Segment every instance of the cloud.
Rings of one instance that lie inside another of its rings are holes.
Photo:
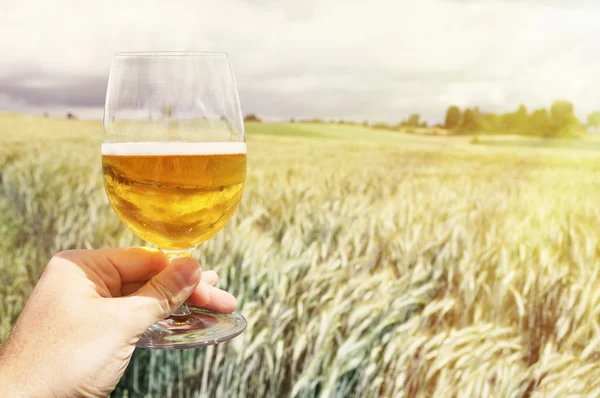
[[[12,78],[0,78],[0,90],[6,97],[10,98],[24,106],[31,106],[35,107],[47,105],[55,106],[59,105],[83,107],[100,107],[104,105],[105,94],[107,83],[106,77],[102,76],[82,76],[84,77],[50,76],[37,75],[34,77],[20,78],[16,79]]]
[[[600,69],[600,24],[600,3],[584,1],[562,2],[483,0],[466,2],[423,0],[418,2],[389,0],[359,1],[313,0],[304,2],[264,0],[185,1],[167,4],[159,1],[89,2],[59,0],[30,6],[23,2],[7,2],[0,6],[4,20],[0,28],[0,45],[9,56],[0,58],[0,105],[23,111],[36,111],[42,107],[80,107],[96,118],[90,109],[96,107],[100,117],[112,53],[121,51],[170,49],[228,51],[238,83],[243,110],[271,118],[320,117],[397,121],[412,112],[419,112],[430,120],[441,120],[448,104],[463,106],[476,105],[495,111],[514,109],[522,102],[530,107],[547,106],[557,98],[570,98],[581,113],[597,108],[600,81],[595,77]]]
[[[286,18],[289,21],[304,21],[312,19],[315,14],[315,8],[317,0],[292,1],[270,0],[246,0],[247,3],[254,6],[273,9],[284,9]]]

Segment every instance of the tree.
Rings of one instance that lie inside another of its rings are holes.
[[[249,114],[244,117],[244,122],[261,122],[261,119],[255,114]]]
[[[444,126],[448,129],[452,129],[458,127],[460,123],[461,117],[461,113],[458,107],[456,106],[450,106],[447,111]]]
[[[478,120],[478,115],[475,109],[467,108],[464,113],[462,119],[461,126],[464,130],[468,131],[472,131],[476,129]]]
[[[591,113],[590,113],[587,118],[587,123],[588,127],[590,127],[596,129],[600,128],[600,111],[596,111]]]
[[[164,117],[168,119],[169,118],[172,116],[173,111],[171,106],[164,106],[161,108],[161,112]]]
[[[555,135],[565,135],[572,134],[576,128],[580,125],[579,121],[574,114],[574,108],[572,103],[568,101],[560,100],[554,102],[551,107],[550,114],[552,121],[552,132]]]
[[[550,112],[553,121],[558,122],[562,122],[566,120],[569,116],[573,114],[573,104],[568,101],[561,100],[553,102]]]
[[[301,119],[297,122],[302,123],[314,123],[318,124],[323,123],[323,120],[319,118],[313,118],[311,119]]]
[[[477,130],[487,132],[495,132],[501,130],[502,120],[501,116],[494,113],[484,113],[478,116],[477,123]]]
[[[501,129],[507,130],[511,130],[511,132],[521,134],[525,133],[529,130],[528,123],[528,113],[526,108],[524,105],[520,105],[518,109],[515,112],[503,114],[501,118]]]
[[[420,124],[420,115],[416,113],[412,113],[414,114],[411,114],[405,124],[407,126],[414,127],[418,127]]]
[[[528,127],[528,113],[526,108],[524,105],[520,105],[516,112],[515,111],[513,120],[513,125],[512,127],[518,130],[520,131],[518,132],[523,132],[527,131]]]
[[[387,130],[391,130],[392,129],[391,126],[390,126],[385,123],[381,122],[377,122],[372,125],[372,128],[377,129]]]
[[[532,112],[531,116],[529,118],[529,122],[530,130],[533,134],[542,135],[550,135],[552,127],[552,120],[548,112],[545,108],[541,108]]]

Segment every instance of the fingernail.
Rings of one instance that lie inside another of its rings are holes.
[[[201,274],[201,268],[199,263],[195,259],[189,258],[181,258],[172,262],[175,267],[174,274],[175,278],[181,287],[186,287],[195,285],[199,281]]]

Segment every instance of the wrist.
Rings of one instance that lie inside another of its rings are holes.
[[[22,397],[45,396],[54,396],[43,378],[36,372],[34,364],[24,364],[19,360],[19,356],[11,348],[10,344],[7,344],[0,349],[0,397],[13,397],[17,398]]]
[[[0,351],[0,396],[11,396],[18,397],[25,396],[26,392],[17,387],[24,384],[21,380],[17,380],[19,371],[15,372],[15,367],[18,366],[15,360],[11,361],[8,354],[8,347],[4,346]]]

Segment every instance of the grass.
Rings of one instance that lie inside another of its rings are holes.
[[[386,131],[379,130],[375,132],[372,128],[355,125],[325,124],[323,123],[261,123],[251,122],[246,124],[246,131],[249,136],[257,135],[266,136],[289,137],[316,138],[323,139],[323,138],[341,141],[364,142],[384,144],[417,144],[425,142],[423,138],[400,132]]]
[[[257,396],[334,397],[357,396],[416,397],[457,396],[525,397],[599,396],[600,392],[600,289],[600,214],[597,203],[600,192],[600,158],[595,152],[545,148],[469,145],[469,138],[419,137],[337,125],[255,124],[248,125],[249,177],[243,204],[230,224],[214,238],[202,245],[196,254],[206,267],[218,270],[222,285],[239,296],[241,312],[248,318],[248,329],[234,341],[205,349],[168,352],[137,351],[114,396]],[[0,114],[0,334],[6,334],[52,253],[75,247],[129,246],[142,243],[119,223],[104,195],[99,164],[100,124]]]
[[[566,138],[561,139],[522,137],[510,136],[486,137],[478,136],[477,141],[472,143],[483,145],[513,148],[517,147],[534,148],[566,149],[590,151],[596,151],[600,150],[600,141],[597,137],[591,136],[586,139]]]

